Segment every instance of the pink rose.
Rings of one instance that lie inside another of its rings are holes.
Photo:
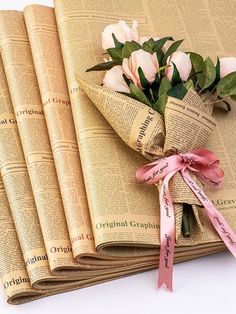
[[[106,72],[106,73],[103,80],[103,86],[113,91],[124,92],[130,93],[128,92],[130,92],[129,88],[126,83],[122,75],[123,75],[124,72],[123,71],[122,66],[118,65],[116,66],[115,66]]]
[[[124,43],[127,41],[134,41],[138,42],[139,38],[137,30],[138,25],[137,21],[133,21],[133,24],[131,28],[127,25],[125,21],[121,20],[119,22],[115,24],[111,24],[106,27],[105,28],[102,34],[102,46],[104,50],[108,49],[109,48],[115,47],[114,41],[112,35],[113,33],[119,42]]]
[[[179,51],[177,51],[167,58],[167,64],[170,67],[166,68],[165,73],[166,77],[171,81],[172,81],[173,72],[174,68],[173,63],[174,63],[178,71],[179,71],[180,77],[183,81],[187,81],[189,77],[192,67],[192,65],[189,54]]]
[[[135,51],[131,54],[130,58],[124,58],[122,64],[123,70],[126,76],[133,81],[134,84],[141,89],[143,89],[141,85],[141,84],[138,72],[138,69],[140,66],[145,76],[149,83],[151,83],[155,80],[156,74],[159,68],[158,59],[157,61],[156,53],[152,54],[141,49],[136,51]]]
[[[236,71],[236,58],[234,57],[224,57],[219,59],[220,63],[220,78],[224,78],[227,75],[235,71]]]

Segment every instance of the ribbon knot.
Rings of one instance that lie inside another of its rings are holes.
[[[198,149],[185,154],[180,154],[174,155],[160,159],[139,168],[136,173],[137,179],[148,184],[155,184],[161,181],[160,196],[160,256],[159,267],[158,288],[165,284],[172,292],[172,280],[174,253],[175,237],[175,230],[174,209],[172,199],[169,188],[169,181],[178,171],[186,183],[199,200],[205,209],[214,227],[225,244],[236,258],[236,235],[230,227],[221,213],[216,209],[212,203],[201,189],[191,177],[188,172],[193,172],[200,180],[205,182],[210,186],[215,189],[219,188],[223,182],[224,172],[219,166],[219,160],[213,152],[205,149]]]
[[[194,165],[195,161],[190,157],[189,157],[185,154],[180,154],[180,155],[182,159],[182,163],[186,165],[192,167],[190,166]]]

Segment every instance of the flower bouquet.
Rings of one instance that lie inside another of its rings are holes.
[[[204,193],[204,183],[215,189],[220,188],[224,174],[219,165],[219,161],[215,154],[203,148],[217,123],[212,116],[214,103],[221,102],[227,111],[231,109],[226,97],[236,100],[236,57],[217,58],[216,63],[209,57],[205,59],[200,55],[194,52],[183,52],[178,50],[183,40],[174,41],[172,37],[168,36],[163,38],[153,37],[148,38],[138,36],[137,24],[135,20],[131,28],[124,21],[120,21],[116,24],[108,25],[102,33],[102,43],[106,56],[105,61],[92,67],[86,71],[106,71],[103,80],[102,86],[94,85],[80,77],[76,77],[80,86],[125,143],[152,162],[137,170],[136,176],[139,181],[157,185],[160,196],[160,254],[158,287],[164,284],[172,291],[172,273],[175,242],[181,237],[185,238],[187,244],[192,245],[198,242],[203,230],[199,216],[201,210],[205,209],[211,222],[228,249],[236,256],[236,236],[222,216]]]

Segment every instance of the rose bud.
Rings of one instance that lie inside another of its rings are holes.
[[[119,22],[115,24],[111,24],[106,27],[105,28],[102,34],[102,46],[104,50],[115,47],[114,39],[113,38],[112,34],[114,34],[116,38],[120,43],[124,43],[127,41],[134,41],[138,42],[139,38],[137,30],[138,23],[134,20],[131,28],[127,25],[125,21],[121,20]]]
[[[149,83],[153,83],[155,79],[159,66],[158,60],[155,53],[153,54],[152,54],[141,49],[136,51],[135,51],[131,54],[130,58],[124,58],[122,64],[123,70],[126,76],[133,81],[134,84],[141,89],[143,89],[142,85],[141,84],[138,69],[140,66],[146,78]]]
[[[167,58],[167,63],[168,67],[166,68],[165,73],[166,77],[171,81],[173,76],[174,67],[173,63],[174,63],[179,73],[180,77],[183,81],[187,81],[189,77],[192,67],[192,65],[189,54],[179,51],[177,51]]]
[[[224,57],[219,59],[220,65],[220,78],[224,78],[227,75],[231,73],[236,71],[236,58],[234,57]]]
[[[129,88],[126,83],[123,77],[123,71],[122,66],[118,65],[116,66],[115,66],[106,72],[103,81],[103,86],[113,91],[130,93],[128,92],[130,92]]]

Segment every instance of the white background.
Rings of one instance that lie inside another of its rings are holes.
[[[229,253],[225,252],[207,257],[179,264],[174,266],[174,292],[171,293],[163,289],[157,291],[156,285],[157,281],[157,271],[152,271],[98,285],[84,289],[51,297],[46,298],[27,304],[19,306],[7,305],[2,290],[0,290],[0,314],[16,314],[20,313],[27,314],[66,314],[75,314],[79,313],[83,314],[100,313],[124,314],[128,313],[143,314],[161,313],[168,314],[184,314],[215,313],[228,314],[235,313],[236,309],[236,261]],[[33,2],[40,4],[53,6],[53,0],[0,0],[0,9],[10,9],[21,10],[27,5]]]

